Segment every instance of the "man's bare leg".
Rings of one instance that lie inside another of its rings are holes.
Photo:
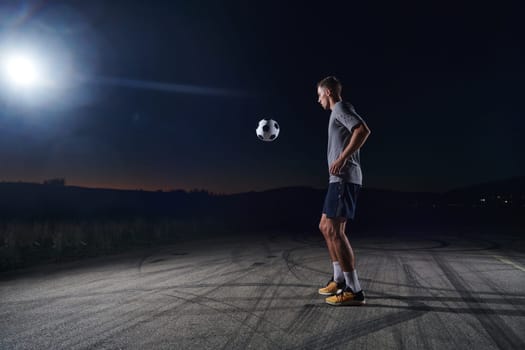
[[[355,257],[352,249],[345,232],[345,228],[346,220],[343,218],[334,218],[336,219],[327,218],[326,234],[331,242],[333,249],[345,276],[345,283],[355,292],[361,291],[361,287],[357,276],[357,272],[355,268]]]
[[[349,262],[349,270],[344,270],[347,271],[353,271],[355,268],[355,256],[352,248],[348,239],[348,237],[346,234],[346,219],[343,223],[341,231],[341,235],[343,243],[346,246],[349,253],[350,258],[348,262]]]
[[[321,231],[326,242],[330,257],[332,262],[338,261],[338,258],[335,252],[332,242],[329,238],[326,233],[328,222],[327,223],[328,218],[326,216],[323,212],[319,226],[320,231]]]
[[[339,260],[334,247],[332,240],[328,237],[327,233],[328,223],[328,219],[324,213],[323,213],[320,221],[319,228],[325,239],[329,253],[333,269],[333,277],[334,281],[338,282],[342,282],[344,278],[343,270],[340,265]]]

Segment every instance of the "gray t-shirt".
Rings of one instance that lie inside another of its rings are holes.
[[[354,128],[362,123],[366,125],[363,119],[357,113],[352,105],[348,102],[340,101],[333,106],[328,126],[328,147],[327,151],[328,165],[328,169],[330,169],[331,164],[338,158],[350,141]],[[359,149],[350,156],[341,170],[340,176],[330,175],[329,182],[348,182],[362,185],[362,173],[361,171]]]

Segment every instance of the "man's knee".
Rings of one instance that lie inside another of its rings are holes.
[[[342,239],[343,239],[344,231],[344,220],[343,222],[337,219],[333,219],[328,221],[326,226],[325,229],[325,233],[328,238],[333,241],[338,241]]]
[[[326,237],[332,241],[339,241],[341,237],[337,229],[332,226],[327,228],[325,233]]]
[[[327,219],[325,214],[323,214],[320,221],[319,226],[319,230],[320,230],[322,234],[326,236],[327,226]]]

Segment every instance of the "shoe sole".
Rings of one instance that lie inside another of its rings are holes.
[[[364,300],[362,301],[348,301],[339,303],[326,301],[326,303],[331,305],[334,306],[361,306],[366,304],[366,301]]]
[[[336,291],[332,292],[328,292],[324,293],[319,290],[318,291],[319,294],[325,296],[333,296],[335,295],[340,291],[342,290],[339,288]]]
[[[322,292],[318,291],[319,294],[325,296],[331,296],[336,295],[336,292],[330,293],[332,292]]]

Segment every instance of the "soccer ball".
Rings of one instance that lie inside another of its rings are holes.
[[[257,128],[256,133],[259,139],[263,141],[274,141],[278,137],[280,129],[278,123],[272,119],[264,119],[260,120]]]

